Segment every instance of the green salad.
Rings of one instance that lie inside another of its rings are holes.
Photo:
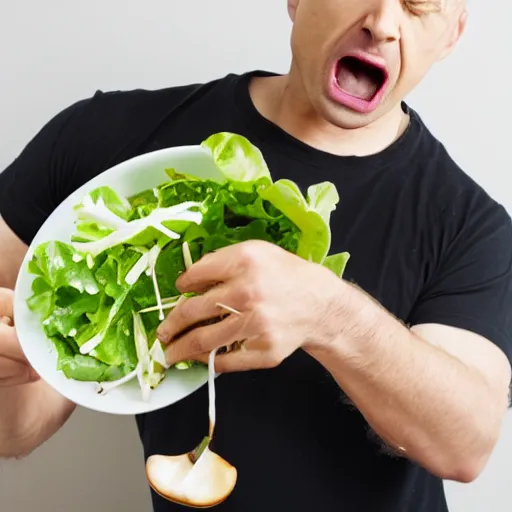
[[[294,182],[284,179],[274,182],[260,150],[242,136],[230,133],[217,133],[203,142],[202,147],[211,153],[223,179],[180,174],[174,169],[166,169],[168,179],[155,188],[142,191],[130,197],[123,197],[110,187],[103,186],[91,191],[74,209],[76,215],[74,232],[69,242],[49,241],[37,246],[29,263],[29,272],[35,275],[28,307],[40,318],[44,332],[54,345],[58,355],[57,370],[72,380],[98,382],[98,392],[102,394],[133,379],[137,379],[145,401],[164,378],[168,369],[162,344],[156,337],[157,328],[166,315],[183,298],[175,286],[176,280],[186,267],[210,252],[235,243],[255,239],[271,242],[309,261],[324,265],[341,277],[349,257],[348,252],[328,256],[331,241],[330,216],[339,199],[335,186],[327,181],[311,186],[305,196]],[[183,361],[174,366],[181,371],[198,363]]]

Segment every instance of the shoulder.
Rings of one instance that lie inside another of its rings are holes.
[[[420,127],[417,150],[415,154],[416,163],[415,181],[423,202],[429,210],[429,220],[436,219],[444,225],[454,225],[458,230],[466,226],[473,226],[484,223],[492,218],[498,225],[509,226],[511,222],[511,218],[504,206],[491,195],[486,188],[467,172],[455,159],[445,144],[434,135],[426,125],[418,113],[410,109],[414,122],[418,123]]]
[[[232,76],[232,75],[205,83],[194,83],[153,90],[141,89],[110,91],[98,91],[91,97],[80,100],[62,111],[38,134],[52,144],[53,160],[61,171],[59,178],[61,185],[61,195],[65,196],[94,176],[122,161],[133,157],[152,148],[158,149],[158,136],[164,126],[170,126],[181,115],[204,101],[211,103],[211,95],[218,95],[217,91],[222,91]],[[50,128],[53,124],[58,130]]]
[[[228,75],[225,77],[207,82],[180,85],[159,89],[112,90],[106,91],[99,90],[89,98],[79,100],[59,113],[57,117],[74,115],[74,118],[83,130],[91,127],[102,131],[123,125],[128,122],[136,123],[140,127],[162,120],[168,115],[211,94],[223,89],[226,83],[233,79],[234,75]],[[125,134],[127,130],[117,130],[118,134]]]
[[[446,147],[423,127],[422,149],[419,153],[422,163],[416,167],[418,178],[416,182],[422,185],[421,197],[424,203],[421,212],[429,211],[422,219],[424,229],[428,234],[428,249],[433,255],[428,262],[429,269],[420,294],[408,320],[409,324],[435,323],[446,324],[475,332],[497,344],[512,359],[512,341],[510,337],[512,326],[512,316],[509,305],[512,299],[512,219],[506,208],[490,195],[488,191],[465,171],[452,157]]]
[[[462,236],[475,243],[479,240],[484,240],[491,236],[496,237],[504,244],[506,244],[510,259],[512,256],[512,220],[505,206],[497,201],[486,188],[456,163],[445,146],[441,144],[439,169],[436,179],[441,185],[437,192],[441,201],[439,213],[439,220],[451,235],[453,241]]]
[[[430,132],[417,113],[411,112],[420,127],[420,135],[414,155],[415,161],[411,165],[413,169],[411,183],[414,193],[416,224],[426,242],[425,259],[428,269],[426,273],[426,285],[459,276],[458,285],[470,287],[479,279],[482,286],[484,281],[490,283],[495,279],[500,279],[504,288],[508,287],[512,288],[512,219],[507,209],[494,198],[485,187],[461,167],[444,144]]]
[[[214,103],[219,91],[230,89],[225,85],[234,80],[234,74],[209,82],[175,86],[156,90],[98,91],[90,97],[81,99],[57,112],[40,129],[26,145],[11,164],[0,174],[0,213],[23,240],[29,241],[46,218],[63,199],[90,179],[116,164],[159,145],[158,130],[181,112],[187,112],[190,105],[201,105],[202,98],[209,98],[208,103]]]

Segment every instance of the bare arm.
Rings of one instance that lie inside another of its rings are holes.
[[[14,289],[16,280],[21,263],[27,251],[27,247],[12,231],[7,225],[4,220],[0,216],[0,252],[1,256],[0,261],[0,287]]]
[[[243,340],[242,350],[229,351],[216,360],[216,371],[222,373],[274,367],[300,347],[322,364],[357,407],[380,438],[396,452],[414,461],[440,478],[465,482],[474,480],[483,469],[498,439],[507,408],[511,368],[506,355],[493,342],[473,333],[441,325],[419,325],[411,331],[367,294],[322,266],[310,263],[265,242],[249,241],[227,247],[202,258],[178,278],[176,285],[181,293],[196,292],[197,296],[186,300],[172,310],[159,327],[157,335],[165,343],[168,363],[191,359],[206,361],[204,355],[219,347]],[[195,329],[190,327],[205,319],[219,314],[217,304],[226,304],[238,313],[212,325]],[[492,311],[486,311],[487,321],[492,320]],[[496,310],[496,323],[504,323]],[[493,295],[502,297],[499,285]],[[502,287],[508,287],[508,277]],[[486,261],[480,257],[478,264]]]
[[[28,454],[52,436],[65,422],[74,410],[75,405],[60,395],[41,380],[14,386],[8,384],[0,385],[0,457],[20,457]],[[20,266],[27,249],[26,245],[11,231],[4,221],[0,218],[0,288],[13,289]],[[23,357],[15,336],[15,328],[4,325],[1,332],[0,341],[0,360],[6,348],[17,351],[16,357]],[[11,316],[10,312],[4,311],[1,316]],[[0,383],[4,376],[0,375]]]
[[[343,294],[350,294],[350,299],[341,307],[340,324],[345,326],[337,340],[309,351],[332,375],[365,417],[372,428],[390,446],[442,478],[465,482],[473,481],[484,467],[498,439],[508,403],[508,393],[511,374],[510,366],[504,354],[494,344],[475,334],[442,325],[421,325],[409,330],[364,293],[347,283]]]

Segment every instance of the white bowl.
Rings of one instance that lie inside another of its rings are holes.
[[[57,370],[57,354],[50,340],[46,337],[39,318],[27,307],[27,300],[32,294],[31,284],[36,276],[28,273],[27,266],[33,255],[35,247],[46,241],[56,240],[69,243],[74,228],[75,214],[72,209],[92,190],[100,186],[111,186],[120,194],[128,196],[156,186],[168,180],[165,169],[174,168],[177,172],[204,177],[217,178],[222,177],[209,152],[199,146],[184,146],[147,153],[119,164],[94,178],[77,190],[58,206],[40,229],[31,244],[22,264],[15,289],[14,317],[18,337],[27,359],[41,378],[61,394],[76,404],[94,410],[107,413],[129,415],[140,414],[163,408],[188,396],[207,382],[207,368],[197,367],[186,370],[171,369],[157,389],[153,391],[149,401],[144,401],[136,379],[101,396],[96,393],[96,383],[70,380]]]

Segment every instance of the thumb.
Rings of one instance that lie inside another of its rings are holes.
[[[13,311],[14,293],[12,290],[4,288],[0,288],[0,317],[6,317],[13,318]]]
[[[15,328],[0,321],[0,356],[8,358],[15,361],[26,363],[27,361],[25,356],[22,350],[17,337]]]

